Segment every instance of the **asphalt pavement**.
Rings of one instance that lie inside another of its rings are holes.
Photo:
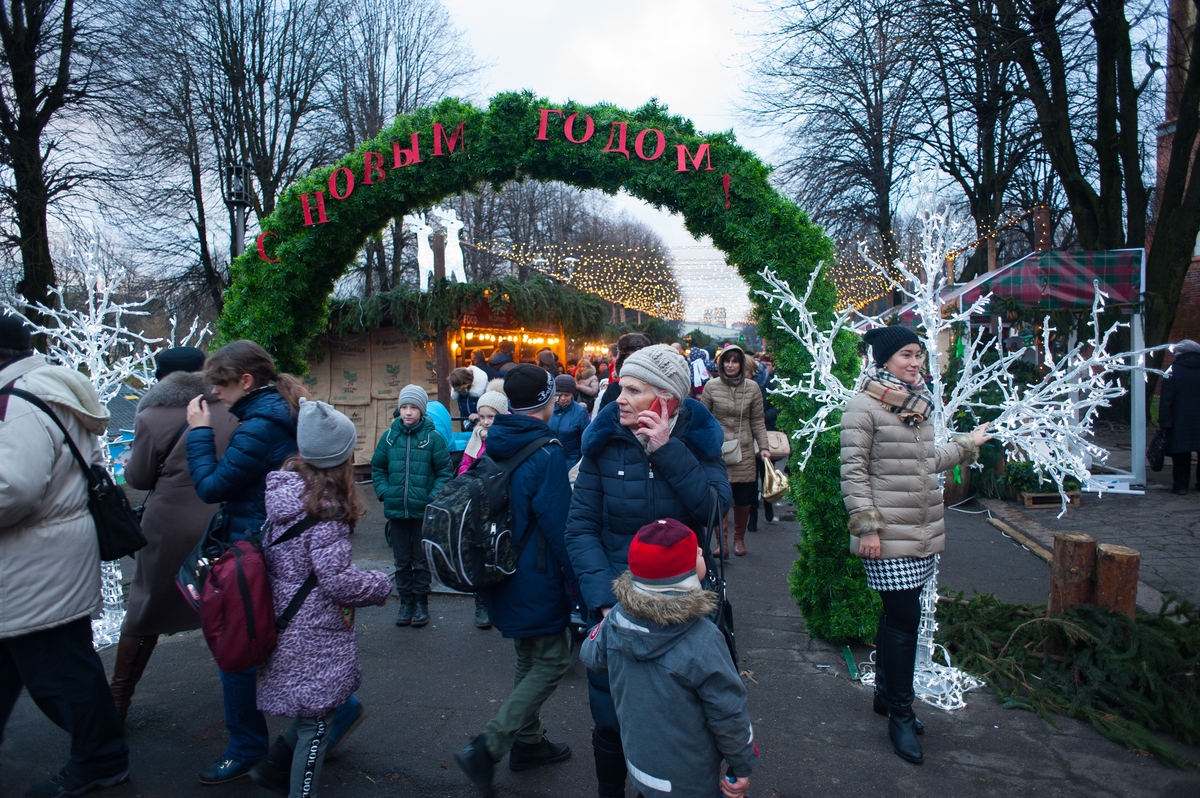
[[[987,690],[971,693],[969,707],[950,714],[923,705],[925,765],[913,766],[895,757],[886,738],[886,721],[871,712],[870,689],[849,680],[841,648],[808,637],[786,582],[798,530],[793,521],[779,520],[748,536],[749,554],[730,563],[728,576],[750,706],[762,758],[751,784],[754,798],[805,796],[915,795],[1186,796],[1200,795],[1200,774],[1172,769],[1108,741],[1086,724],[1060,717],[1054,725],[1029,712],[1003,709]],[[474,795],[451,757],[481,730],[512,687],[512,646],[495,631],[475,630],[470,596],[435,595],[431,602],[432,623],[424,629],[394,627],[395,602],[357,612],[364,683],[358,694],[370,713],[338,758],[326,764],[321,795],[335,798],[378,796],[429,796],[464,798]],[[200,787],[194,774],[222,754],[225,743],[221,695],[215,667],[198,632],[163,639],[134,698],[127,729],[131,753],[132,782],[100,794],[114,798],[252,798],[270,795],[246,780],[219,787]],[[956,590],[992,592],[1009,601],[1045,601],[1048,567],[977,516],[953,512],[946,519],[950,544],[942,565],[941,583]],[[575,755],[563,764],[513,775],[502,762],[496,769],[500,796],[595,796],[585,673],[577,659],[542,713],[551,740],[570,743]],[[54,772],[66,760],[70,739],[22,696],[10,721],[0,751],[0,796],[20,796],[30,785]],[[377,502],[353,538],[356,561],[369,568],[391,566]],[[866,660],[867,648],[857,647],[856,659]],[[1200,750],[1184,749],[1187,756],[1200,760]],[[283,720],[271,718],[272,730],[282,729]],[[101,654],[111,668],[113,650]]]

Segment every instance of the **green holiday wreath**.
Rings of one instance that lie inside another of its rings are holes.
[[[751,287],[755,319],[776,355],[777,370],[785,377],[799,377],[810,357],[796,339],[777,330],[766,304],[753,292],[766,287],[760,275],[767,267],[794,286],[806,285],[814,269],[834,258],[833,244],[799,207],[778,193],[769,181],[770,168],[736,143],[732,133],[699,135],[692,123],[653,101],[632,112],[609,105],[552,104],[527,92],[498,94],[484,111],[454,98],[397,118],[392,125],[331,166],[314,170],[284,191],[274,213],[262,221],[259,243],[234,261],[216,344],[242,338],[255,339],[275,355],[280,370],[302,371],[310,343],[329,328],[332,288],[368,239],[393,219],[488,183],[498,188],[511,180],[557,181],[616,194],[619,189],[682,216],[693,236],[710,238]],[[870,639],[878,613],[859,561],[847,555],[846,515],[839,492],[837,434],[828,434],[794,483],[793,496],[802,532],[792,586],[811,635],[831,639]],[[427,303],[432,312],[426,324],[445,324],[457,303],[441,293],[472,290],[440,283],[399,310]],[[831,321],[836,298],[834,286],[820,277],[808,304],[819,320]],[[816,408],[800,400],[780,400],[783,423],[810,415]],[[851,380],[857,367],[852,339],[842,342],[843,379]]]

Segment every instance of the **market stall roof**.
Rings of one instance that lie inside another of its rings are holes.
[[[964,308],[989,291],[994,297],[1015,299],[1025,306],[1045,310],[1068,308],[1090,308],[1094,298],[1094,281],[1098,281],[1108,298],[1109,305],[1126,305],[1138,302],[1144,277],[1144,248],[1096,251],[1046,252],[1033,253],[965,283],[947,286],[942,295],[943,305],[954,304]],[[916,322],[913,301],[894,309],[904,325],[911,326]]]

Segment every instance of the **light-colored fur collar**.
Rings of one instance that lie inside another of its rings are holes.
[[[210,403],[215,400],[209,395],[209,386],[202,372],[174,372],[148,389],[138,402],[137,411],[152,407],[186,407],[190,401],[198,395],[203,394]]]
[[[626,615],[630,617],[653,622],[663,626],[679,624],[710,615],[717,607],[717,597],[715,593],[703,590],[692,590],[676,595],[649,593],[635,588],[630,572],[626,572],[613,582],[614,593]]]
[[[488,383],[488,375],[481,369],[473,365],[468,367],[472,374],[473,382],[468,392],[471,397],[480,398],[487,389]],[[457,400],[462,395],[458,390],[452,390],[452,398]]]

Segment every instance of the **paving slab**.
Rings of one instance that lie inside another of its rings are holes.
[[[840,647],[809,637],[786,585],[798,532],[795,523],[780,521],[748,535],[749,554],[730,563],[728,575],[751,711],[763,759],[751,784],[754,798],[881,795],[946,796],[1200,796],[1200,774],[1172,769],[1108,741],[1083,722],[1060,718],[1055,726],[1029,712],[1003,709],[987,690],[971,693],[969,707],[952,714],[921,706],[926,764],[914,767],[893,755],[886,737],[886,721],[872,712],[870,689],[849,680]],[[392,624],[397,605],[360,610],[358,624],[365,681],[359,694],[370,714],[337,759],[326,766],[321,794],[330,798],[397,796],[468,798],[474,794],[454,764],[452,754],[479,732],[510,689],[514,654],[498,633],[475,630],[469,596],[436,596],[431,600],[432,623],[424,629],[398,629]],[[221,697],[215,667],[198,632],[163,639],[139,687],[129,717],[132,782],[98,794],[113,798],[251,798],[268,794],[245,780],[221,787],[200,787],[194,773],[217,758],[225,746]],[[1045,600],[1046,566],[976,516],[950,513],[942,582],[958,590],[992,592],[1012,601]],[[576,754],[564,764],[514,775],[502,764],[497,768],[499,795],[567,798],[595,796],[585,671],[577,660],[542,712],[550,738],[569,743]],[[0,796],[20,796],[32,783],[53,773],[66,758],[70,740],[22,696],[0,746]],[[377,503],[352,539],[357,562],[388,562]],[[869,650],[856,646],[855,657],[864,661]],[[1185,749],[1187,755],[1200,760],[1200,750]],[[101,654],[111,668],[112,649]],[[284,722],[270,718],[274,730]]]

